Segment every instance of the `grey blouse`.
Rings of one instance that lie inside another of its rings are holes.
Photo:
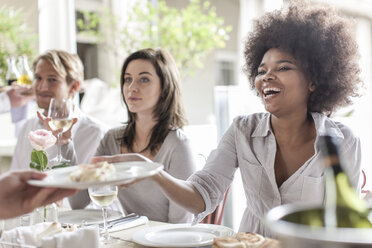
[[[268,236],[273,236],[264,224],[263,218],[267,211],[276,206],[283,204],[295,202],[304,202],[321,203],[324,199],[325,184],[324,179],[324,167],[319,148],[319,136],[327,134],[335,137],[340,143],[340,152],[342,164],[350,179],[353,186],[359,188],[359,180],[361,169],[361,160],[360,141],[353,134],[349,128],[338,122],[333,121],[325,116],[317,113],[312,113],[316,130],[316,138],[314,146],[315,154],[307,161],[279,187],[276,183],[274,171],[274,166],[276,151],[276,141],[270,125],[270,113],[259,113],[248,116],[237,117],[225,134],[216,149],[212,151],[203,170],[197,172],[188,179],[197,189],[201,193],[206,205],[206,211],[197,215],[197,220],[201,219],[207,214],[213,211],[223,198],[224,193],[233,180],[236,169],[240,168],[246,200],[246,207],[240,225],[240,231],[256,232]]]
[[[134,212],[146,216],[151,220],[173,223],[191,222],[193,215],[181,207],[169,201],[164,195],[153,180],[144,180],[123,189],[119,189],[118,198],[125,212],[128,213]],[[181,129],[176,129],[169,132],[153,161],[164,165],[164,170],[173,176],[180,179],[186,180],[195,170],[194,154],[192,152],[188,139]],[[101,142],[96,152],[96,156],[114,155],[121,153],[121,140],[125,126],[109,130]],[[86,191],[83,191],[69,198],[72,208],[84,208],[90,201]]]

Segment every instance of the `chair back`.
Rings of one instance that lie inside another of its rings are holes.
[[[361,187],[361,193],[368,193],[369,191],[370,190],[365,190],[364,188],[366,184],[366,175],[363,169],[362,170],[362,177],[363,179]]]
[[[223,214],[227,198],[230,187],[226,190],[223,201],[219,204],[215,210],[204,218],[200,223],[211,224],[221,225]]]

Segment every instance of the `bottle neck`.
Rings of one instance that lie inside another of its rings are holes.
[[[337,174],[343,171],[341,166],[340,165],[339,157],[337,152],[336,150],[329,147],[326,148],[328,148],[328,152],[331,152],[326,156],[324,158],[324,163],[326,166],[326,168],[332,167],[332,170],[333,168],[335,174]]]
[[[331,167],[333,171],[335,176],[338,175],[338,174],[343,172],[342,168],[339,163],[332,165],[332,167]]]
[[[15,60],[14,58],[9,58],[8,63],[7,73],[6,76],[7,80],[17,80],[19,76],[19,73],[16,67]]]

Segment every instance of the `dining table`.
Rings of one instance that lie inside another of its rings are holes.
[[[121,247],[134,248],[142,248],[147,247],[136,243],[132,240],[132,234],[145,228],[147,228],[152,227],[169,224],[164,222],[152,221],[150,220],[145,224],[130,228],[114,232],[110,232],[110,236],[117,240],[118,241],[112,244],[104,245],[103,244],[102,248],[117,248]],[[281,248],[280,243],[278,240],[267,238],[266,237],[264,243],[257,247],[258,248]]]

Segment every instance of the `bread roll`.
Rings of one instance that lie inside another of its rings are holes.
[[[256,248],[260,246],[260,245],[264,243],[265,239],[264,237],[256,233],[246,232],[241,232],[234,235],[236,236],[230,237],[224,237],[214,238],[212,248]]]
[[[91,164],[82,164],[77,166],[76,170],[70,173],[70,179],[75,182],[83,182],[100,181],[104,181],[114,177],[116,171],[115,166],[106,162],[99,162],[101,163]]]
[[[245,248],[245,245],[237,239],[234,237],[221,237],[219,238],[214,238],[212,248]]]
[[[239,232],[241,233],[237,233],[236,238],[242,242],[244,243],[246,248],[255,248],[260,246],[264,242],[265,238],[262,236],[256,233],[246,232]]]

